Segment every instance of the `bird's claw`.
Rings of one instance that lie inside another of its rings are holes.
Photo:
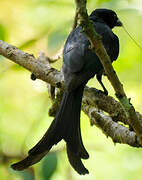
[[[108,91],[106,91],[98,90],[98,94],[105,94],[103,95],[108,96]]]

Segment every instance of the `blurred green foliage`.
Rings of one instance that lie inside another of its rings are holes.
[[[50,180],[52,176],[56,170],[57,166],[57,156],[55,152],[51,152],[53,153],[50,153],[46,156],[45,157],[41,162],[41,174],[44,180]]]
[[[22,178],[23,176],[23,180],[34,180],[35,178],[34,179],[34,174],[32,174],[32,172],[26,170],[22,171],[18,172],[18,173]]]
[[[142,176],[142,149],[132,148],[126,145],[116,145],[115,147],[110,138],[106,138],[99,129],[90,127],[89,121],[86,115],[82,114],[81,124],[82,128],[82,134],[85,145],[90,155],[90,159],[84,162],[91,174],[83,177],[78,175],[70,166],[66,156],[64,142],[59,143],[53,150],[55,150],[47,156],[39,163],[32,168],[21,173],[16,172],[10,169],[10,164],[20,159],[42,136],[51,122],[53,118],[48,116],[48,110],[51,104],[45,83],[38,80],[33,82],[30,78],[30,74],[28,71],[4,58],[0,56],[0,179],[5,180],[34,180],[32,179],[43,180],[53,179],[62,180],[77,180],[81,179],[90,180],[105,180],[107,178],[111,180],[141,180]],[[55,55],[62,46],[71,29],[75,11],[75,3],[71,0],[26,0],[0,0],[0,39],[16,46],[25,51],[33,54],[37,56],[38,52],[42,50],[49,56]],[[114,62],[114,66],[117,71],[126,91],[132,102],[138,111],[142,112],[142,52],[127,35],[122,28],[117,28],[113,31],[119,36],[120,42],[120,54],[118,61]],[[94,9],[100,7],[110,8],[115,10],[126,28],[133,37],[142,45],[142,37],[141,33],[142,25],[142,2],[138,0],[88,0],[88,9],[89,13]],[[113,89],[106,78],[104,78],[105,83],[110,95],[114,95]],[[101,88],[95,80],[90,80],[89,85]],[[58,61],[54,66],[60,70],[62,62]]]

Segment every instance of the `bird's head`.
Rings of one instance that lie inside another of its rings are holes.
[[[90,15],[90,19],[91,17],[93,20],[93,16],[94,18],[96,17],[104,21],[111,29],[115,27],[116,26],[122,26],[122,23],[119,19],[116,13],[113,11],[109,9],[98,9],[94,10]]]

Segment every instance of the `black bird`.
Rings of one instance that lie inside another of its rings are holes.
[[[74,30],[72,31],[68,37],[64,47],[63,56],[63,68],[62,66],[65,82],[65,91],[58,111],[54,119],[49,128],[41,140],[28,152],[28,156],[23,160],[17,163],[12,165],[12,168],[16,170],[22,170],[40,161],[50,150],[52,146],[56,144],[63,139],[66,143],[68,159],[73,168],[80,174],[85,174],[89,173],[82,163],[81,159],[85,159],[90,158],[83,144],[81,135],[80,124],[80,116],[81,104],[83,93],[84,88],[89,79],[94,77],[96,75],[97,80],[98,80],[103,88],[105,94],[107,95],[108,93],[101,80],[104,69],[100,61],[95,52],[90,49],[90,43],[86,35],[83,31],[81,26],[79,26]],[[89,17],[92,21],[95,29],[102,37],[102,42],[112,62],[117,59],[119,52],[119,39],[111,30],[116,26],[122,26],[122,24],[114,11],[107,9],[95,9]]]

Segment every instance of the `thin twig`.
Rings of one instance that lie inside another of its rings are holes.
[[[72,32],[77,26],[78,22],[78,10],[76,9],[74,20],[72,28]]]

